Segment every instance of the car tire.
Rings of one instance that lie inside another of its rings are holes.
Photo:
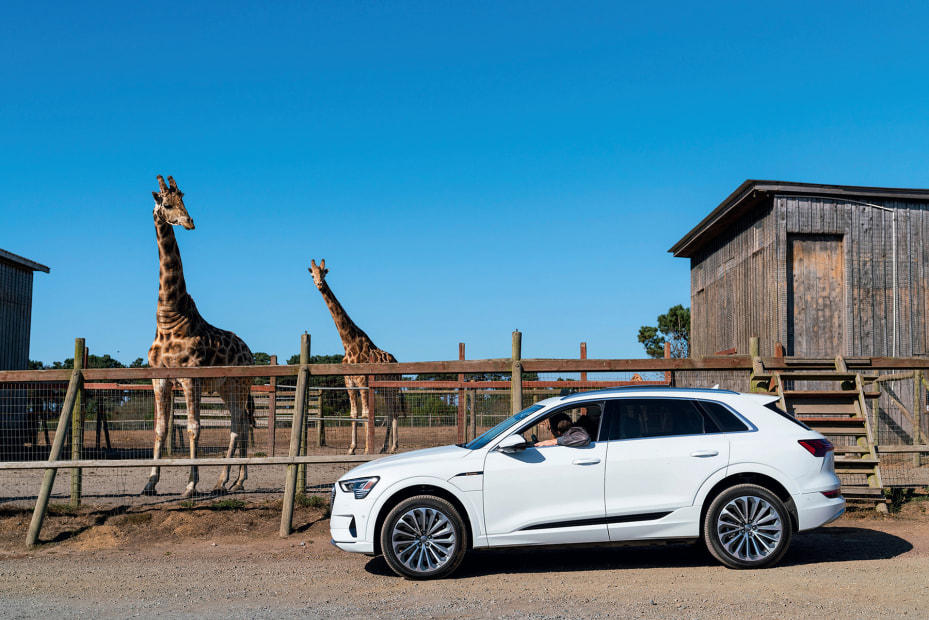
[[[703,534],[708,551],[725,566],[736,569],[756,569],[772,566],[782,558],[788,549],[792,535],[792,526],[789,513],[781,500],[766,488],[752,484],[740,484],[727,489],[715,497],[707,510],[703,525]]]
[[[423,495],[403,500],[388,513],[381,530],[381,549],[388,565],[397,574],[407,579],[422,580],[442,578],[450,574],[460,565],[468,548],[468,533],[463,521],[455,507],[446,500],[435,496]]]

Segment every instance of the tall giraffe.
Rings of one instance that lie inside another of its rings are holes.
[[[345,352],[342,363],[397,363],[396,358],[391,354],[376,347],[368,335],[351,320],[325,280],[327,272],[324,258],[317,267],[314,259],[309,270],[331,313],[341,338]],[[369,400],[373,395],[368,388],[367,376],[362,375],[345,375],[345,381],[350,402],[351,432],[351,443],[347,454],[355,454],[357,439],[358,400],[360,394],[362,418],[367,420],[369,409]],[[404,405],[399,388],[391,388],[385,392],[392,422],[387,427],[384,445],[380,452],[396,452],[398,444],[397,431],[397,417],[404,414]],[[399,375],[385,375],[384,380],[399,380]],[[370,449],[366,439],[365,454],[370,454]]]
[[[167,186],[162,176],[157,175],[161,192],[152,192],[155,202],[153,214],[160,262],[159,289],[156,317],[156,335],[147,355],[152,368],[183,368],[209,366],[251,365],[255,360],[249,348],[236,334],[212,326],[201,317],[191,296],[187,293],[181,258],[173,227],[177,224],[190,231],[195,228],[183,202],[183,195],[170,175]],[[218,393],[230,411],[231,429],[227,457],[232,457],[238,447],[242,457],[247,453],[247,426],[254,406],[250,396],[251,378],[212,378],[153,379],[155,406],[155,437],[153,459],[160,459],[171,408],[172,388],[175,381],[181,385],[186,399],[190,458],[195,459],[200,431],[200,401],[202,393]],[[142,495],[155,495],[161,468],[154,466]],[[188,497],[195,494],[199,478],[197,466],[191,466],[189,480],[183,496]],[[240,464],[238,476],[229,491],[241,490],[247,477],[247,468]],[[229,478],[230,466],[225,466],[213,492],[226,492],[225,485]]]

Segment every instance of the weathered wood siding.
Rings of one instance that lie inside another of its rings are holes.
[[[822,313],[820,308],[810,308],[804,316],[792,317],[790,289],[791,247],[795,240],[835,238],[842,254],[836,262],[844,273],[842,286],[833,288],[844,299],[831,301],[830,306],[844,310],[844,315],[836,314],[833,327],[842,329],[841,350],[834,353],[849,356],[884,356],[915,357],[929,354],[929,332],[926,319],[929,301],[929,204],[920,202],[877,201],[879,208],[849,200],[778,195],[767,198],[691,259],[692,356],[699,357],[733,349],[746,354],[750,336],[759,336],[762,356],[773,355],[774,342],[793,345],[792,355],[818,355],[816,343],[790,339],[799,320],[809,327]],[[896,291],[894,285],[894,263],[896,259]],[[896,324],[894,317],[894,298],[896,302]]]
[[[0,260],[0,370],[22,370],[28,368],[28,362],[32,301],[33,271],[19,268]]]
[[[783,223],[778,232],[781,238],[794,234],[842,235],[845,267],[845,350],[838,353],[851,356],[921,356],[927,353],[926,309],[929,292],[929,253],[923,249],[929,239],[929,209],[925,203],[884,202],[878,203],[882,208],[838,200],[782,197],[775,198],[775,211],[783,215]],[[896,260],[896,290],[894,286],[894,264]],[[786,316],[780,331],[786,333]],[[782,284],[780,294],[786,295],[786,286]],[[896,252],[894,256],[894,230],[896,234]],[[787,255],[778,258],[786,265]],[[896,297],[896,324],[894,305]]]
[[[729,229],[691,259],[691,357],[700,357],[734,349],[740,354],[746,354],[750,337],[758,336],[762,344],[761,355],[774,355],[773,345],[777,337],[777,299],[768,291],[774,291],[777,255],[775,239],[775,227],[770,203],[755,208],[735,226]]]

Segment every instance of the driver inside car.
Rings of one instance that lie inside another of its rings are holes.
[[[552,434],[552,439],[542,441],[535,444],[536,447],[541,447],[557,445],[571,447],[580,447],[588,445],[591,441],[589,433],[579,424],[575,424],[567,414],[562,412],[553,416],[548,420],[550,429]]]

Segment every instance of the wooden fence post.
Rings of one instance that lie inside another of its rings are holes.
[[[477,436],[477,407],[476,390],[470,389],[465,391],[466,397],[470,402],[469,406],[470,416],[470,439],[475,439]]]
[[[587,360],[587,342],[580,342],[580,360]],[[588,375],[586,371],[582,371],[580,374],[580,381],[583,383],[587,382],[588,379]],[[580,389],[589,389],[585,386]]]
[[[298,373],[292,426],[288,456],[297,457],[300,447],[301,439],[301,430],[305,425],[306,397],[309,373],[308,365],[302,363]],[[292,531],[293,513],[296,494],[298,465],[294,464],[288,464],[284,487],[284,492],[281,527],[279,533],[281,537],[289,536]],[[308,336],[303,335],[307,342],[308,348]],[[301,359],[302,357],[303,346],[301,342]]]
[[[457,391],[458,397],[457,430],[457,443],[462,443],[466,441],[466,413],[467,409],[466,396],[463,386],[465,375],[460,372],[458,376],[459,387]],[[459,360],[465,360],[465,343],[459,343]]]
[[[921,371],[917,369],[914,372],[914,390],[913,407],[914,429],[914,435],[913,440],[914,444],[920,444],[922,439],[921,424],[923,406],[921,402]],[[921,454],[917,452],[913,454],[913,463],[914,467],[920,467],[921,463]]]
[[[307,445],[308,423],[306,413],[307,408],[306,401],[306,395],[303,394],[304,401],[303,408],[304,412],[301,417],[299,455],[306,456],[307,452]],[[310,335],[305,333],[301,338],[300,362],[301,366],[307,366],[310,362],[311,339]],[[297,495],[305,495],[306,489],[306,469],[307,465],[305,463],[298,465],[297,476]]]
[[[512,414],[518,413],[523,407],[522,375],[521,352],[521,334],[518,330],[513,332],[512,336],[511,393],[511,410]]]
[[[83,376],[81,370],[75,369],[72,373],[67,393],[62,408],[54,439],[49,456],[49,462],[59,461],[62,452],[65,440],[69,432],[74,408],[78,392],[83,383]],[[27,546],[32,547],[36,544],[47,510],[50,495],[57,473],[57,468],[48,468],[45,472],[42,485],[35,506],[26,541]]]
[[[76,461],[82,459],[83,441],[83,413],[84,397],[83,382],[78,387],[75,402],[72,413],[71,430],[71,459]],[[81,505],[82,487],[82,468],[71,468],[71,505],[77,507]],[[75,342],[74,369],[79,371],[84,369],[87,353],[85,346],[85,339],[78,337]]]
[[[365,429],[365,449],[364,454],[369,454],[373,452],[375,448],[376,391],[372,384],[377,380],[377,376],[373,375],[367,375],[367,381],[368,401],[368,411]],[[390,432],[386,427],[391,421],[386,419],[385,424],[385,432]],[[371,362],[370,358],[365,361]]]
[[[268,455],[273,457],[275,455],[276,441],[276,398],[277,376],[271,376],[269,381],[271,390],[269,394],[268,431]],[[277,366],[277,355],[270,355],[270,366]]]
[[[672,371],[665,371],[665,380],[670,387],[675,385],[673,373]],[[671,359],[671,343],[667,341],[664,344],[664,359]]]

